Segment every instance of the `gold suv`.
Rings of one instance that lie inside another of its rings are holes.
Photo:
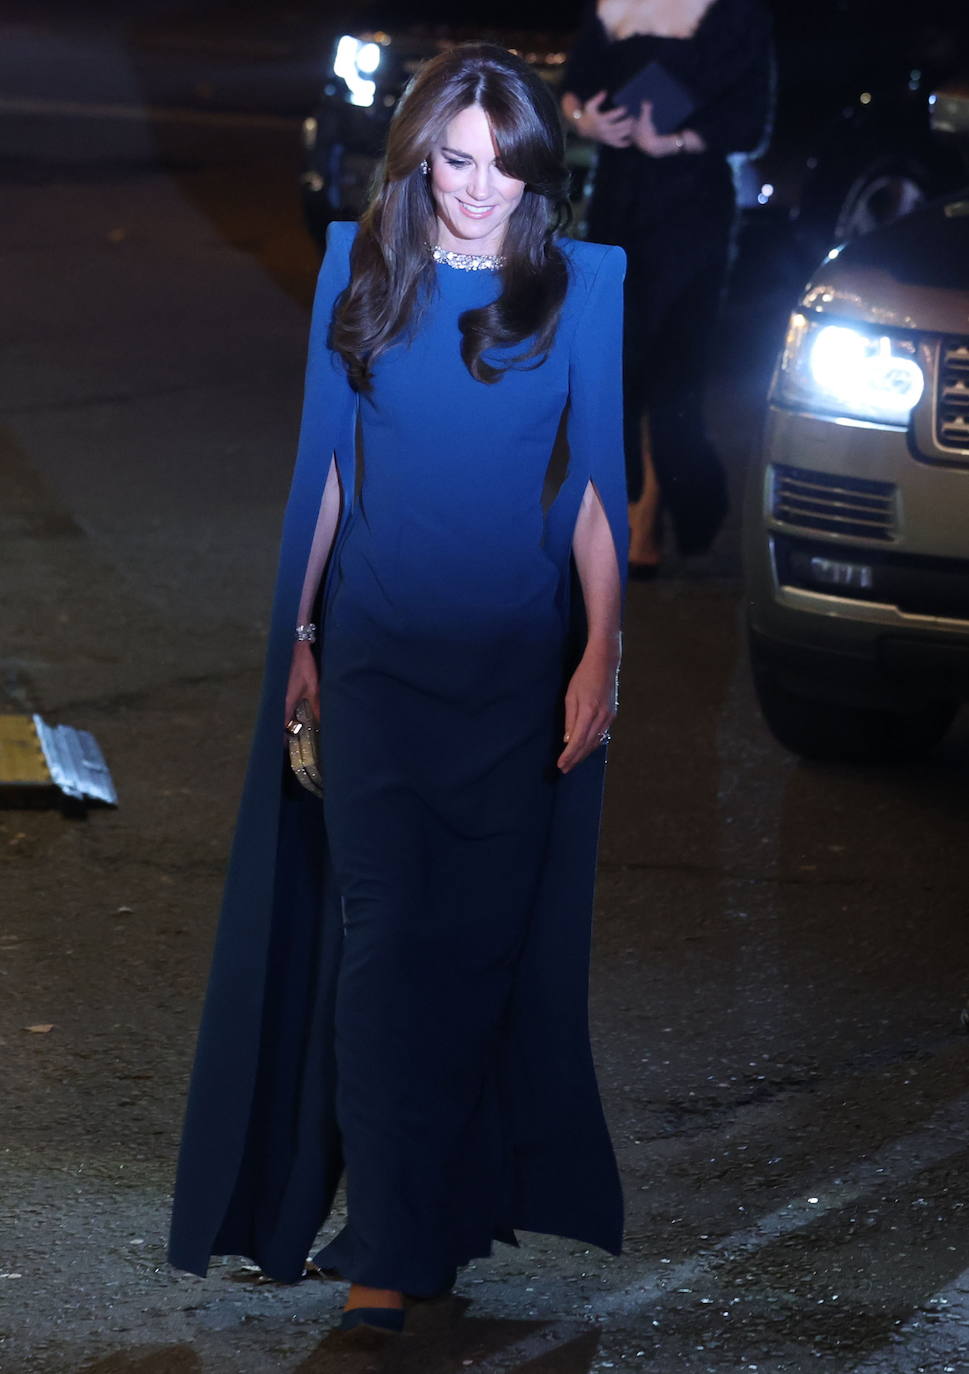
[[[770,390],[762,449],[750,475],[745,525],[746,596],[751,657],[758,696],[766,721],[782,744],[805,757],[876,761],[913,753],[940,740],[969,691],[969,191],[923,207],[895,224],[832,251],[808,283],[792,316]],[[945,108],[953,116],[966,108],[953,99]]]

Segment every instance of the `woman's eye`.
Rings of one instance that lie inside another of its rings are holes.
[[[445,161],[452,167],[457,168],[465,167],[467,164],[465,160],[455,159],[449,157],[445,157]]]

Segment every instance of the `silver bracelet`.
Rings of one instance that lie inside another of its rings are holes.
[[[681,133],[675,133],[673,136],[677,153],[683,153],[686,148],[686,143],[685,139]]]
[[[295,639],[299,642],[304,642],[315,643],[317,636],[317,626],[312,623],[305,623],[307,624],[297,625],[295,632]]]

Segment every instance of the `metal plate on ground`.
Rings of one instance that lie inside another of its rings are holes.
[[[0,806],[57,804],[62,798],[84,803],[117,804],[117,794],[107,765],[97,742],[89,732],[64,725],[50,726],[39,716],[0,714]]]

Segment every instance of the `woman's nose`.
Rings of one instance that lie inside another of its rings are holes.
[[[490,191],[490,173],[488,168],[476,168],[472,170],[467,189],[469,195],[476,200],[486,200]]]

